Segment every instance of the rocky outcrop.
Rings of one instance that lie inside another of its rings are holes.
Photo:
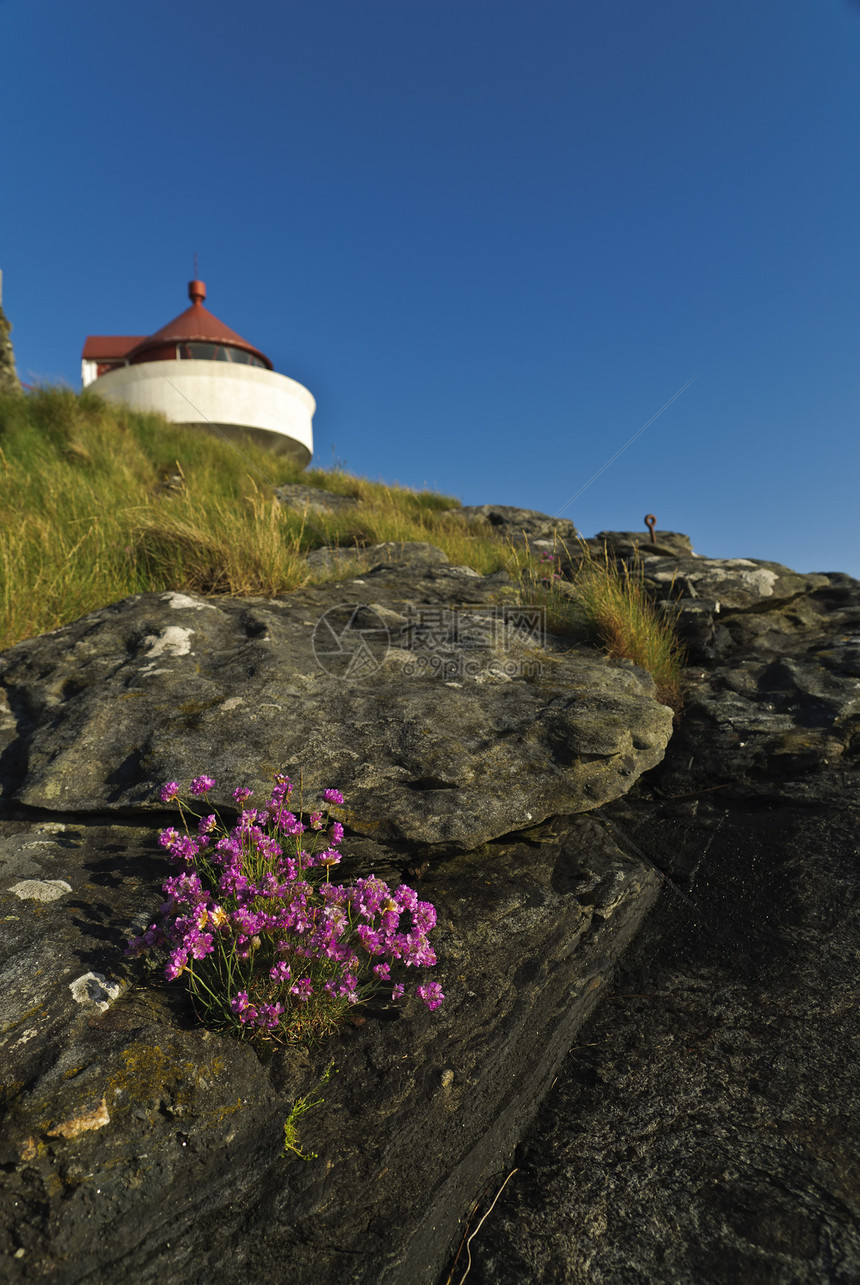
[[[388,542],[374,545],[353,547],[335,547],[325,546],[311,551],[305,557],[308,566],[315,570],[340,571],[342,575],[348,574],[350,568],[361,570],[371,570],[377,567],[398,563],[433,565],[448,565],[449,559],[443,551],[427,542],[414,541]]]
[[[472,1247],[471,1279],[486,1285],[538,1280],[593,1282],[809,1283],[860,1278],[860,1193],[856,1161],[860,1122],[855,1053],[860,1032],[857,973],[860,939],[858,752],[860,748],[860,583],[838,574],[799,578],[769,563],[702,562],[703,578],[722,605],[711,608],[712,656],[689,669],[685,715],[661,765],[601,814],[673,877],[679,891],[666,891],[616,977],[608,1002],[579,1035],[560,1077],[508,1168],[519,1167]]]
[[[350,796],[345,821],[353,832],[420,846],[447,844],[467,849],[554,816],[589,810],[620,794],[662,757],[671,732],[671,711],[655,702],[651,677],[542,633],[539,614],[517,607],[507,576],[480,577],[467,568],[380,565],[359,579],[305,589],[278,600],[207,600],[177,593],[129,598],[55,632],[14,647],[0,661],[0,677],[8,708],[3,780],[6,800],[63,813],[153,810],[160,782],[210,772],[219,782],[212,801],[228,808],[235,784],[260,790],[278,766],[301,764],[308,796],[334,783]]]
[[[529,541],[545,539],[575,542],[577,538],[576,528],[570,519],[554,517],[535,511],[507,505],[481,505],[477,506],[465,506],[447,511],[451,517],[459,518],[483,531],[490,529],[503,538],[514,539],[525,536]]]
[[[193,1282],[433,1281],[462,1212],[518,1138],[657,891],[658,877],[622,854],[600,824],[580,816],[432,864],[419,886],[440,913],[435,943],[447,1000],[434,1015],[416,1005],[373,1010],[320,1050],[278,1052],[262,1062],[248,1045],[200,1030],[178,992],[121,958],[125,938],[151,918],[164,874],[161,850],[137,826],[7,822],[2,848],[4,1033],[2,1051],[7,1098],[0,1162],[4,1168],[0,1245],[7,1280]],[[410,850],[353,838],[347,875],[370,872],[398,883]],[[285,1122],[295,1100],[311,1094],[332,1059],[337,1073],[319,1094],[326,1102],[303,1117],[299,1145],[320,1158],[308,1163],[283,1152]]]
[[[481,577],[426,550],[381,550],[341,580],[274,600],[232,601],[169,593],[128,599],[0,657],[2,810],[0,852],[3,1105],[0,1247],[8,1280],[168,1282],[427,1282],[446,1280],[476,1199],[487,1209],[521,1140],[517,1173],[471,1247],[473,1280],[854,1280],[858,1219],[851,1138],[858,1120],[847,1048],[856,1020],[856,790],[860,585],[844,576],[799,577],[772,564],[694,559],[684,538],[664,533],[646,571],[654,591],[700,642],[679,729],[642,672],[544,634],[505,575]],[[153,832],[170,819],[154,792],[163,779],[211,771],[225,813],[233,784],[261,787],[279,767],[303,773],[306,796],[332,784],[344,790],[345,874],[415,882],[440,913],[434,940],[446,1002],[435,1012],[373,1004],[322,1048],[269,1053],[200,1029],[179,987],[166,984],[155,966],[123,959],[123,942],[152,918],[166,870]],[[282,1148],[292,1104],[311,1095],[332,1060],[336,1070],[299,1128],[308,1163]],[[560,1070],[535,1133],[528,1127]],[[674,547],[677,575],[662,574]]]
[[[349,497],[301,484],[285,484],[275,489],[275,494],[280,503],[304,515],[316,513],[333,514],[354,509],[357,502],[354,497]]]
[[[660,556],[694,556],[690,538],[685,534],[655,529],[651,539],[651,533],[601,531],[587,543],[597,551],[608,548],[613,555],[624,557]]]
[[[11,326],[0,304],[0,394],[21,393],[21,387],[16,370],[13,346],[11,339]]]
[[[857,1089],[858,831],[856,811],[825,806],[757,806],[704,793],[697,801],[644,797],[611,814],[641,848],[678,867],[675,877],[694,899],[697,914],[668,890],[623,963],[597,1016],[585,1025],[532,1129],[489,1187],[491,1196],[514,1165],[519,1169],[472,1246],[472,1281],[518,1284],[523,1281],[612,1282],[809,1285],[860,1278],[860,1203],[857,1168],[860,1105]],[[684,880],[683,866],[697,873]]]
[[[4,816],[0,868],[4,926],[0,993],[5,997],[0,1048],[7,1068],[3,1232],[10,1279],[194,1281],[433,1280],[464,1207],[517,1139],[658,891],[657,874],[623,854],[605,828],[582,815],[624,792],[662,757],[671,733],[672,713],[656,701],[649,676],[544,633],[540,614],[520,608],[507,575],[481,577],[426,546],[376,549],[361,575],[273,600],[235,601],[172,593],[131,598],[10,650],[1,659]],[[166,817],[156,786],[206,770],[218,779],[212,799],[229,814],[236,783],[260,789],[280,766],[302,775],[306,798],[333,784],[345,792],[345,876],[374,873],[395,883],[417,879],[440,915],[434,939],[446,1001],[437,1013],[381,1006],[319,1050],[281,1050],[262,1060],[250,1047],[200,1029],[179,988],[121,954],[126,940],[153,919],[166,866],[153,834]],[[281,1151],[291,1105],[311,1093],[332,1058],[338,1071],[302,1130],[301,1144],[322,1158],[308,1164]]]

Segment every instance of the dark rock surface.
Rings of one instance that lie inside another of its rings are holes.
[[[860,1028],[860,804],[857,767],[860,744],[860,585],[843,575],[814,576],[811,591],[788,599],[774,595],[722,616],[715,635],[717,654],[707,669],[691,671],[686,714],[661,766],[602,814],[673,876],[697,908],[667,889],[616,977],[609,1000],[585,1028],[510,1167],[520,1166],[473,1245],[470,1279],[485,1285],[527,1281],[694,1284],[853,1282],[860,1279],[860,1080],[856,1071]]]
[[[651,677],[553,637],[522,636],[509,582],[455,567],[425,565],[379,567],[358,579],[300,590],[280,600],[207,600],[174,593],[129,598],[44,637],[20,644],[0,658],[0,684],[6,695],[8,747],[0,764],[5,799],[59,812],[120,811],[152,807],[160,783],[208,772],[219,782],[213,801],[229,808],[232,788],[242,782],[259,791],[283,765],[303,765],[305,790],[311,795],[334,783],[349,796],[349,828],[375,837],[469,847],[556,815],[591,809],[626,791],[637,775],[659,762],[671,733],[671,711],[655,702]]]
[[[416,1004],[377,1010],[316,1051],[286,1050],[261,1062],[248,1045],[198,1029],[179,989],[122,958],[122,946],[158,905],[165,861],[150,832],[126,826],[7,822],[2,842],[0,990],[4,998],[1,1043],[6,1111],[0,1147],[0,1251],[8,1280],[177,1282],[433,1281],[461,1210],[516,1141],[657,892],[657,875],[625,856],[597,822],[577,816],[433,865],[420,885],[440,913],[434,938],[447,999],[435,1015]],[[331,1058],[339,1072],[324,1089],[325,1104],[303,1117],[300,1144],[321,1158],[308,1163],[282,1154],[283,1128],[294,1100],[313,1091]],[[357,838],[348,844],[352,872],[398,880],[409,853]]]
[[[438,549],[383,549],[380,564],[347,581],[303,590],[278,601],[213,601],[175,593],[131,598],[5,653],[0,662],[3,812],[0,855],[3,1098],[1,1250],[11,1280],[139,1281],[434,1281],[461,1211],[518,1138],[658,891],[658,876],[621,852],[603,826],[577,815],[624,791],[662,756],[671,732],[671,712],[656,702],[648,675],[536,631],[517,606],[509,579],[449,567]],[[321,1049],[257,1055],[249,1046],[199,1029],[180,987],[167,985],[156,966],[123,959],[124,942],[152,919],[168,869],[154,832],[169,819],[154,791],[161,781],[206,770],[220,781],[213,800],[230,809],[230,789],[240,782],[260,788],[279,766],[302,772],[307,796],[334,783],[346,793],[345,877],[373,872],[395,883],[426,866],[420,891],[440,912],[434,941],[446,1003],[433,1015],[416,1003],[372,1010]],[[282,1154],[284,1125],[294,1102],[313,1092],[331,1059],[339,1072],[302,1125],[301,1144],[321,1157],[310,1163]]]
[[[515,539],[524,535],[530,540],[559,538],[573,542],[578,536],[573,522],[566,518],[554,517],[536,511],[505,505],[481,505],[477,506],[465,506],[448,511],[452,517],[459,517],[482,528],[490,527],[503,537]]]
[[[618,555],[627,557],[636,556],[694,556],[690,539],[686,534],[655,529],[653,541],[649,531],[639,532],[624,532],[600,531],[588,543],[601,548],[607,546]]]
[[[451,1266],[476,1200],[486,1209],[517,1156],[518,1170],[471,1246],[470,1281],[853,1282],[860,1274],[857,1075],[858,896],[857,753],[860,742],[860,585],[843,575],[800,576],[769,563],[693,558],[686,537],[662,532],[648,582],[697,643],[684,716],[676,734],[646,675],[523,626],[507,576],[480,577],[422,549],[384,550],[371,569],[279,599],[238,602],[169,594],[132,598],[0,656],[0,1065],[0,1254],[4,1280],[182,1285],[253,1280],[414,1285],[461,1280],[466,1258]],[[180,987],[165,983],[156,964],[123,959],[124,941],[153,918],[166,868],[154,831],[174,817],[152,801],[159,782],[211,770],[223,805],[239,781],[260,788],[277,768],[303,772],[306,795],[333,784],[346,792],[344,872],[415,882],[440,913],[433,939],[446,1002],[432,1015],[416,1003],[372,1006],[321,1048],[268,1053],[200,1029]],[[336,1071],[300,1124],[299,1142],[315,1161],[282,1154],[284,1124],[295,1101],[312,1094],[332,1060]],[[649,862],[668,872],[695,911]]]

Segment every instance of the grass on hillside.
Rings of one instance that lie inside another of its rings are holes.
[[[0,398],[0,560],[0,648],[56,628],[106,604],[134,593],[171,590],[239,596],[273,596],[334,575],[309,569],[303,554],[320,545],[359,546],[385,542],[426,541],[443,549],[454,565],[468,565],[484,575],[505,568],[526,585],[528,555],[491,534],[476,533],[446,511],[459,505],[453,498],[374,483],[339,471],[299,470],[286,460],[248,442],[239,452],[223,439],[104,402],[91,393],[46,387],[26,395]],[[585,564],[575,605],[555,604],[558,627],[574,636],[598,640],[613,655],[626,656],[650,669],[668,697],[671,689],[656,671],[672,653],[671,632],[647,601],[641,586],[609,565]],[[297,482],[357,498],[361,507],[336,515],[292,511],[274,498],[272,487]],[[164,483],[177,475],[182,480],[175,490]]]

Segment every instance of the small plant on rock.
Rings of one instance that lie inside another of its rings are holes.
[[[317,1153],[313,1152],[302,1152],[299,1142],[297,1129],[301,1117],[309,1111],[324,1104],[324,1097],[314,1097],[314,1093],[318,1092],[329,1080],[334,1069],[334,1064],[330,1063],[316,1089],[296,1100],[284,1125],[284,1139],[283,1154],[284,1158],[289,1158],[291,1152],[299,1158],[306,1161],[318,1158]]]
[[[327,789],[306,823],[289,808],[294,785],[280,773],[269,798],[258,807],[248,807],[252,791],[240,786],[232,794],[242,812],[229,832],[215,813],[201,816],[179,800],[180,786],[171,781],[162,788],[161,800],[178,803],[184,834],[173,828],[162,829],[158,839],[178,869],[162,886],[167,899],[160,909],[160,921],[129,942],[126,954],[133,957],[157,947],[169,951],[165,974],[170,981],[184,978],[201,1021],[237,1035],[284,1043],[308,1043],[336,1030],[352,1006],[384,988],[397,1000],[405,994],[405,982],[395,980],[392,969],[432,967],[437,961],[427,936],[436,923],[435,909],[404,884],[393,889],[373,875],[343,886],[331,883],[331,870],[341,862],[342,824],[329,816],[329,806],[344,803],[339,790]],[[432,1010],[444,999],[439,983],[422,982],[414,992]],[[191,781],[190,795],[205,800],[216,782],[204,774]],[[198,821],[192,833],[188,818]]]
[[[683,672],[685,653],[672,625],[646,591],[641,562],[631,567],[605,550],[601,558],[582,539],[577,550],[570,552],[561,540],[552,551],[542,551],[536,565],[525,560],[521,549],[511,547],[510,571],[517,580],[524,603],[545,607],[548,631],[597,644],[608,656],[630,660],[650,672],[655,682],[658,699],[672,708],[678,719],[683,703]]]

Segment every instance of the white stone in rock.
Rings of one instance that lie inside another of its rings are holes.
[[[74,1000],[81,1005],[94,1005],[102,1012],[106,1011],[114,1000],[120,995],[122,988],[119,983],[108,981],[103,974],[90,971],[82,975],[68,984]]]
[[[160,635],[150,635],[144,640],[148,650],[147,655],[150,660],[163,656],[180,656],[189,654],[191,650],[191,639],[194,633],[193,629],[177,626],[167,626]],[[152,666],[147,666],[148,671]]]
[[[44,902],[51,902],[72,891],[72,886],[63,880],[24,880],[11,886],[10,890],[20,899],[29,899]]]
[[[189,609],[200,610],[207,609],[214,610],[212,604],[196,599],[188,595],[177,592],[169,592],[161,595],[161,601],[166,602],[174,609]]]

